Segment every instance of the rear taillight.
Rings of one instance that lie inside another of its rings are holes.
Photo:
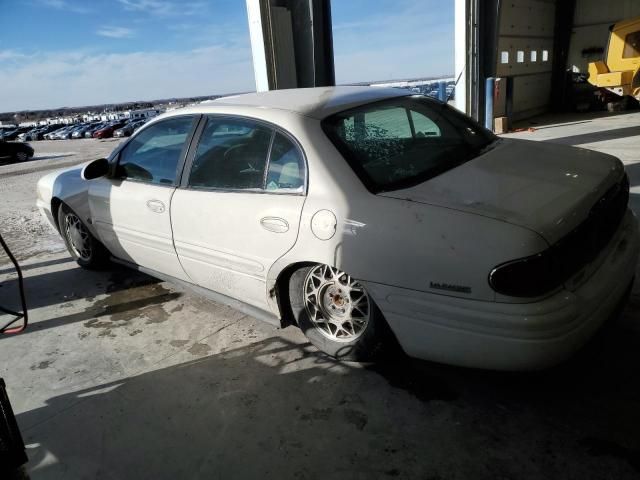
[[[535,297],[540,296],[556,288],[562,284],[562,279],[554,269],[552,257],[548,250],[539,254],[505,263],[494,268],[489,275],[489,282],[492,288],[497,292],[505,295],[517,297]]]
[[[627,209],[629,194],[629,180],[626,174],[619,183],[610,188],[604,196],[599,199],[590,211],[586,219],[575,229],[545,251],[538,254],[504,263],[494,268],[489,275],[490,286],[498,293],[516,297],[537,297],[554,290],[595,259],[611,240],[621,223]]]

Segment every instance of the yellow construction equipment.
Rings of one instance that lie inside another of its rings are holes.
[[[593,62],[589,64],[589,76],[588,80],[592,85],[606,89],[621,97],[632,96],[640,101],[640,17],[623,21],[615,24],[611,29],[608,46],[605,56],[606,63],[602,61]]]

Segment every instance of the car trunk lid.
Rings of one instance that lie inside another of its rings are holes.
[[[411,188],[379,193],[383,196],[450,208],[501,220],[527,228],[540,234],[552,245],[577,227],[588,215],[594,204],[622,177],[624,169],[622,163],[614,157],[593,151],[548,143],[521,140],[501,139],[480,156],[430,180]]]

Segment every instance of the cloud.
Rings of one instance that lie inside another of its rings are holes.
[[[7,61],[12,61],[19,60],[23,59],[27,57],[25,54],[20,53],[13,50],[0,50],[0,62]]]
[[[91,9],[84,6],[79,5],[70,3],[65,0],[40,0],[40,3],[45,6],[56,9],[70,12],[79,13],[83,14],[91,12]]]
[[[127,11],[138,12],[159,16],[164,16],[195,15],[203,12],[206,8],[207,4],[203,1],[182,1],[160,0],[117,0]]]
[[[96,34],[102,36],[110,38],[121,39],[126,38],[130,38],[134,35],[134,31],[128,28],[122,27],[104,26],[96,31]]]
[[[248,45],[225,46],[214,44],[195,50],[166,52],[143,52],[108,54],[97,54],[93,52],[45,52],[28,56],[20,62],[0,62],[1,107],[3,111],[16,111],[30,109],[52,108],[166,98],[229,93],[248,91],[255,89],[253,72]]]

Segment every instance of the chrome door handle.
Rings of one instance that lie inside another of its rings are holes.
[[[165,205],[162,201],[154,199],[153,199],[146,202],[147,207],[153,212],[156,213],[163,213],[165,210]]]
[[[289,224],[284,219],[276,217],[265,217],[260,220],[261,226],[265,229],[272,232],[279,233],[283,233],[289,231]]]

